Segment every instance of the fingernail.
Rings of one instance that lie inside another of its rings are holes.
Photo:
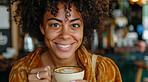
[[[73,82],[77,82],[74,80],[70,81]]]
[[[47,67],[50,71],[50,66],[48,66]]]

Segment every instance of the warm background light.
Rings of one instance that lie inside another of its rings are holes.
[[[140,0],[130,0],[133,2],[138,2]]]
[[[142,0],[142,2],[141,0],[142,4],[146,4],[146,0]]]
[[[144,4],[146,4],[148,0],[129,0],[130,4],[137,4],[141,6]]]

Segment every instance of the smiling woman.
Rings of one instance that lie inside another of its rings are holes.
[[[67,17],[65,17],[66,12],[65,11],[64,3],[60,3],[56,6],[58,6],[59,10],[56,17],[53,16],[50,12],[46,12],[43,19],[44,19],[44,24],[40,26],[41,31],[45,38],[45,43],[46,45],[49,49],[50,54],[52,57],[63,58],[68,58],[72,57],[73,53],[77,50],[80,45],[81,45],[83,36],[83,23],[81,14],[76,11],[76,7],[74,6],[71,7],[71,13],[70,11],[71,16]]]
[[[57,67],[66,66],[77,66],[82,68],[85,70],[84,79],[75,80],[75,81],[84,82],[96,82],[94,81],[101,82],[106,82],[110,81],[117,82],[121,82],[121,78],[120,73],[117,66],[116,65],[111,59],[98,55],[95,62],[92,58],[92,54],[89,53],[83,45],[84,38],[88,39],[88,44],[92,41],[94,29],[99,29],[102,22],[108,15],[108,12],[109,6],[108,0],[96,1],[98,0],[18,0],[19,2],[18,7],[16,11],[17,15],[13,17],[16,19],[20,16],[20,20],[16,20],[19,24],[19,26],[23,28],[23,31],[28,33],[33,37],[37,38],[40,41],[45,43],[44,47],[40,47],[32,52],[27,56],[18,61],[14,66],[11,71],[9,79],[10,82],[14,82],[27,81],[31,82],[38,81],[43,81],[54,82],[55,80],[52,74],[53,70]],[[96,64],[95,68],[92,67],[92,62],[94,61]],[[96,70],[94,74],[92,70]],[[13,2],[15,3],[16,0]]]

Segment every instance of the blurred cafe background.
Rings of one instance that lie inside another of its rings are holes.
[[[148,0],[110,0],[110,16],[104,23],[101,28],[102,32],[101,34],[96,30],[94,30],[95,34],[94,35],[94,39],[93,43],[90,44],[86,44],[87,49],[88,48],[90,53],[94,53],[97,54],[110,58],[116,63],[120,70],[123,82],[148,82],[148,29]],[[21,28],[18,28],[17,23],[15,23],[13,18],[12,18],[15,14],[14,10],[16,9],[16,2],[13,6],[11,5],[5,5],[11,0],[0,0],[0,81],[3,82],[8,82],[10,70],[16,61],[25,56],[33,50],[40,46],[44,45],[43,44],[38,42],[37,40],[31,37],[27,34],[23,33]]]

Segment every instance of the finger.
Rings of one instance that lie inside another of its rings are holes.
[[[38,74],[41,79],[47,79],[51,81],[51,74],[50,67],[48,66],[45,67],[37,68],[31,70],[29,76],[28,77],[29,81],[35,80],[39,80],[37,77],[37,72],[39,72],[39,74]]]
[[[47,79],[42,79],[44,80],[33,80],[28,82],[52,82]]]
[[[86,80],[81,80],[77,79],[79,80],[73,80],[70,82],[89,82]]]
[[[40,78],[47,79],[51,81],[51,73],[47,72],[42,72],[39,74]]]
[[[54,75],[52,75],[51,79],[53,80],[50,82],[56,82]]]
[[[49,71],[50,70],[50,66],[45,66],[47,67],[42,67],[33,69],[29,72],[31,73],[36,73],[42,71]]]
[[[46,71],[45,73],[45,71],[41,71],[40,73],[39,71],[39,77],[42,79],[46,79],[51,80],[51,74],[50,73]],[[37,74],[35,73],[31,73],[33,74],[29,74],[28,79],[31,80],[40,80],[37,78]]]

